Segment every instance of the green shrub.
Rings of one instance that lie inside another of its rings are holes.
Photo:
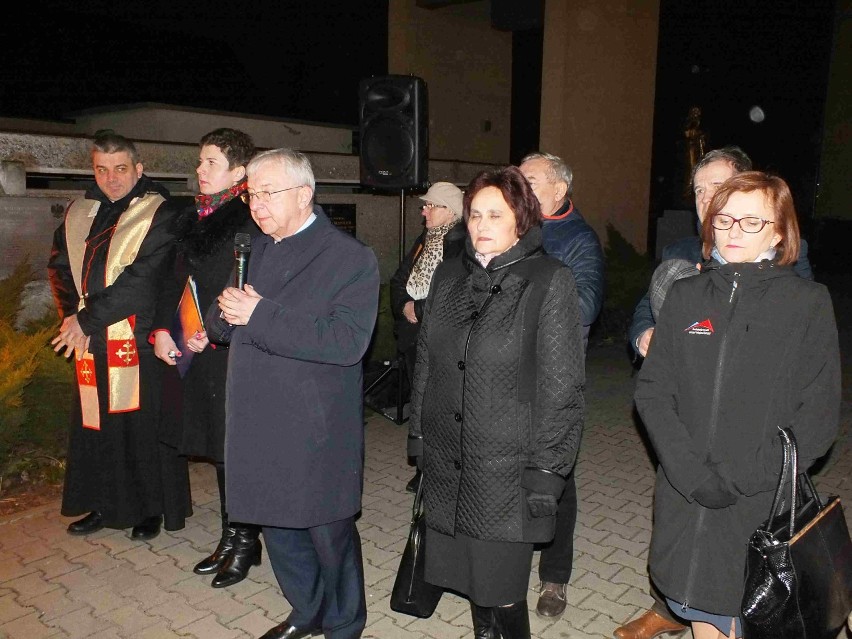
[[[646,255],[638,252],[612,224],[607,224],[607,241],[605,250],[606,274],[606,289],[603,307],[600,318],[599,327],[603,338],[608,341],[620,341],[626,343],[627,333],[634,309],[638,301],[647,290],[650,280],[653,266]]]

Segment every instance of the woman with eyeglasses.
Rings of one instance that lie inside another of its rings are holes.
[[[176,220],[178,241],[173,276],[168,278],[161,293],[153,336],[155,355],[172,368],[183,356],[170,333],[174,315],[189,276],[195,281],[199,306],[202,313],[209,308],[221,291],[233,282],[235,234],[243,232],[255,237],[261,233],[252,220],[247,204],[246,165],[256,152],[251,136],[237,130],[222,128],[210,132],[201,139],[197,174],[200,194],[195,197],[195,205]],[[220,541],[213,553],[194,566],[194,572],[201,575],[214,574],[212,587],[226,587],[244,580],[251,566],[260,564],[261,548],[258,527],[231,522],[227,515],[224,480],[225,393],[228,354],[227,348],[210,343],[204,331],[189,337],[186,346],[194,354],[185,377],[181,380],[173,367],[164,385],[161,426],[161,439],[177,448],[182,454],[209,460],[215,465],[220,499],[222,528]]]
[[[417,340],[426,300],[433,274],[440,262],[460,255],[464,248],[466,233],[464,225],[459,223],[462,219],[463,195],[459,188],[449,182],[437,182],[420,198],[423,202],[421,209],[424,220],[424,228],[390,280],[391,309],[395,320],[394,332],[397,339],[397,348],[404,358],[409,384],[413,382]],[[413,493],[420,476],[418,471],[406,487]]]
[[[799,230],[790,189],[782,179],[759,172],[745,172],[728,179],[713,196],[701,229],[705,262],[698,276],[675,281],[663,304],[650,351],[641,371],[634,399],[659,461],[656,484],[654,522],[649,560],[651,577],[678,616],[690,621],[695,639],[742,638],[740,615],[747,545],[752,532],[767,518],[783,462],[778,428],[791,427],[797,438],[802,469],[810,466],[830,448],[837,433],[840,398],[839,348],[831,300],[825,286],[797,277],[792,266],[800,252]]]

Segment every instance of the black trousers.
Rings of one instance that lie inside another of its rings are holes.
[[[263,527],[263,533],[273,570],[284,595],[290,603],[293,609],[288,619],[289,623],[302,630],[322,628],[326,639],[359,639],[366,624],[366,608],[364,578],[360,539],[353,516],[345,519],[306,529]]]
[[[565,584],[569,583],[572,570],[573,556],[573,538],[577,515],[577,494],[575,477],[573,470],[568,477],[562,494],[559,501],[554,538],[551,542],[542,548],[539,566],[539,578],[544,582]]]

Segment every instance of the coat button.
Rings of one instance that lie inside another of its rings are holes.
[[[474,311],[470,316],[471,320],[475,320],[478,318],[479,314],[479,312],[478,311]]]
[[[491,287],[490,292],[493,294],[499,294],[502,290],[500,285],[495,285]]]
[[[459,370],[464,370],[465,368],[465,362],[463,361],[459,361],[457,364]]]
[[[454,416],[454,420],[457,422],[461,422],[462,420],[462,415],[459,413],[455,413]]]
[[[454,460],[454,466],[456,470],[460,470],[462,466],[461,462],[458,460]]]

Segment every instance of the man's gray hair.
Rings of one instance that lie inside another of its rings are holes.
[[[567,191],[566,196],[571,197],[573,193],[573,173],[570,167],[559,157],[549,153],[537,152],[526,155],[521,161],[521,164],[529,161],[538,160],[543,160],[547,162],[548,166],[546,173],[547,177],[550,182],[556,182],[563,181],[567,186]]]
[[[246,167],[246,172],[249,178],[264,165],[271,163],[281,164],[288,175],[297,183],[292,186],[308,185],[315,194],[315,178],[310,161],[303,153],[287,148],[279,148],[263,152],[255,156]]]
[[[691,177],[691,184],[694,184],[696,172],[701,169],[716,161],[724,161],[730,164],[736,174],[752,170],[753,166],[752,161],[748,155],[739,147],[734,145],[730,145],[707,152],[695,166],[693,169]]]

